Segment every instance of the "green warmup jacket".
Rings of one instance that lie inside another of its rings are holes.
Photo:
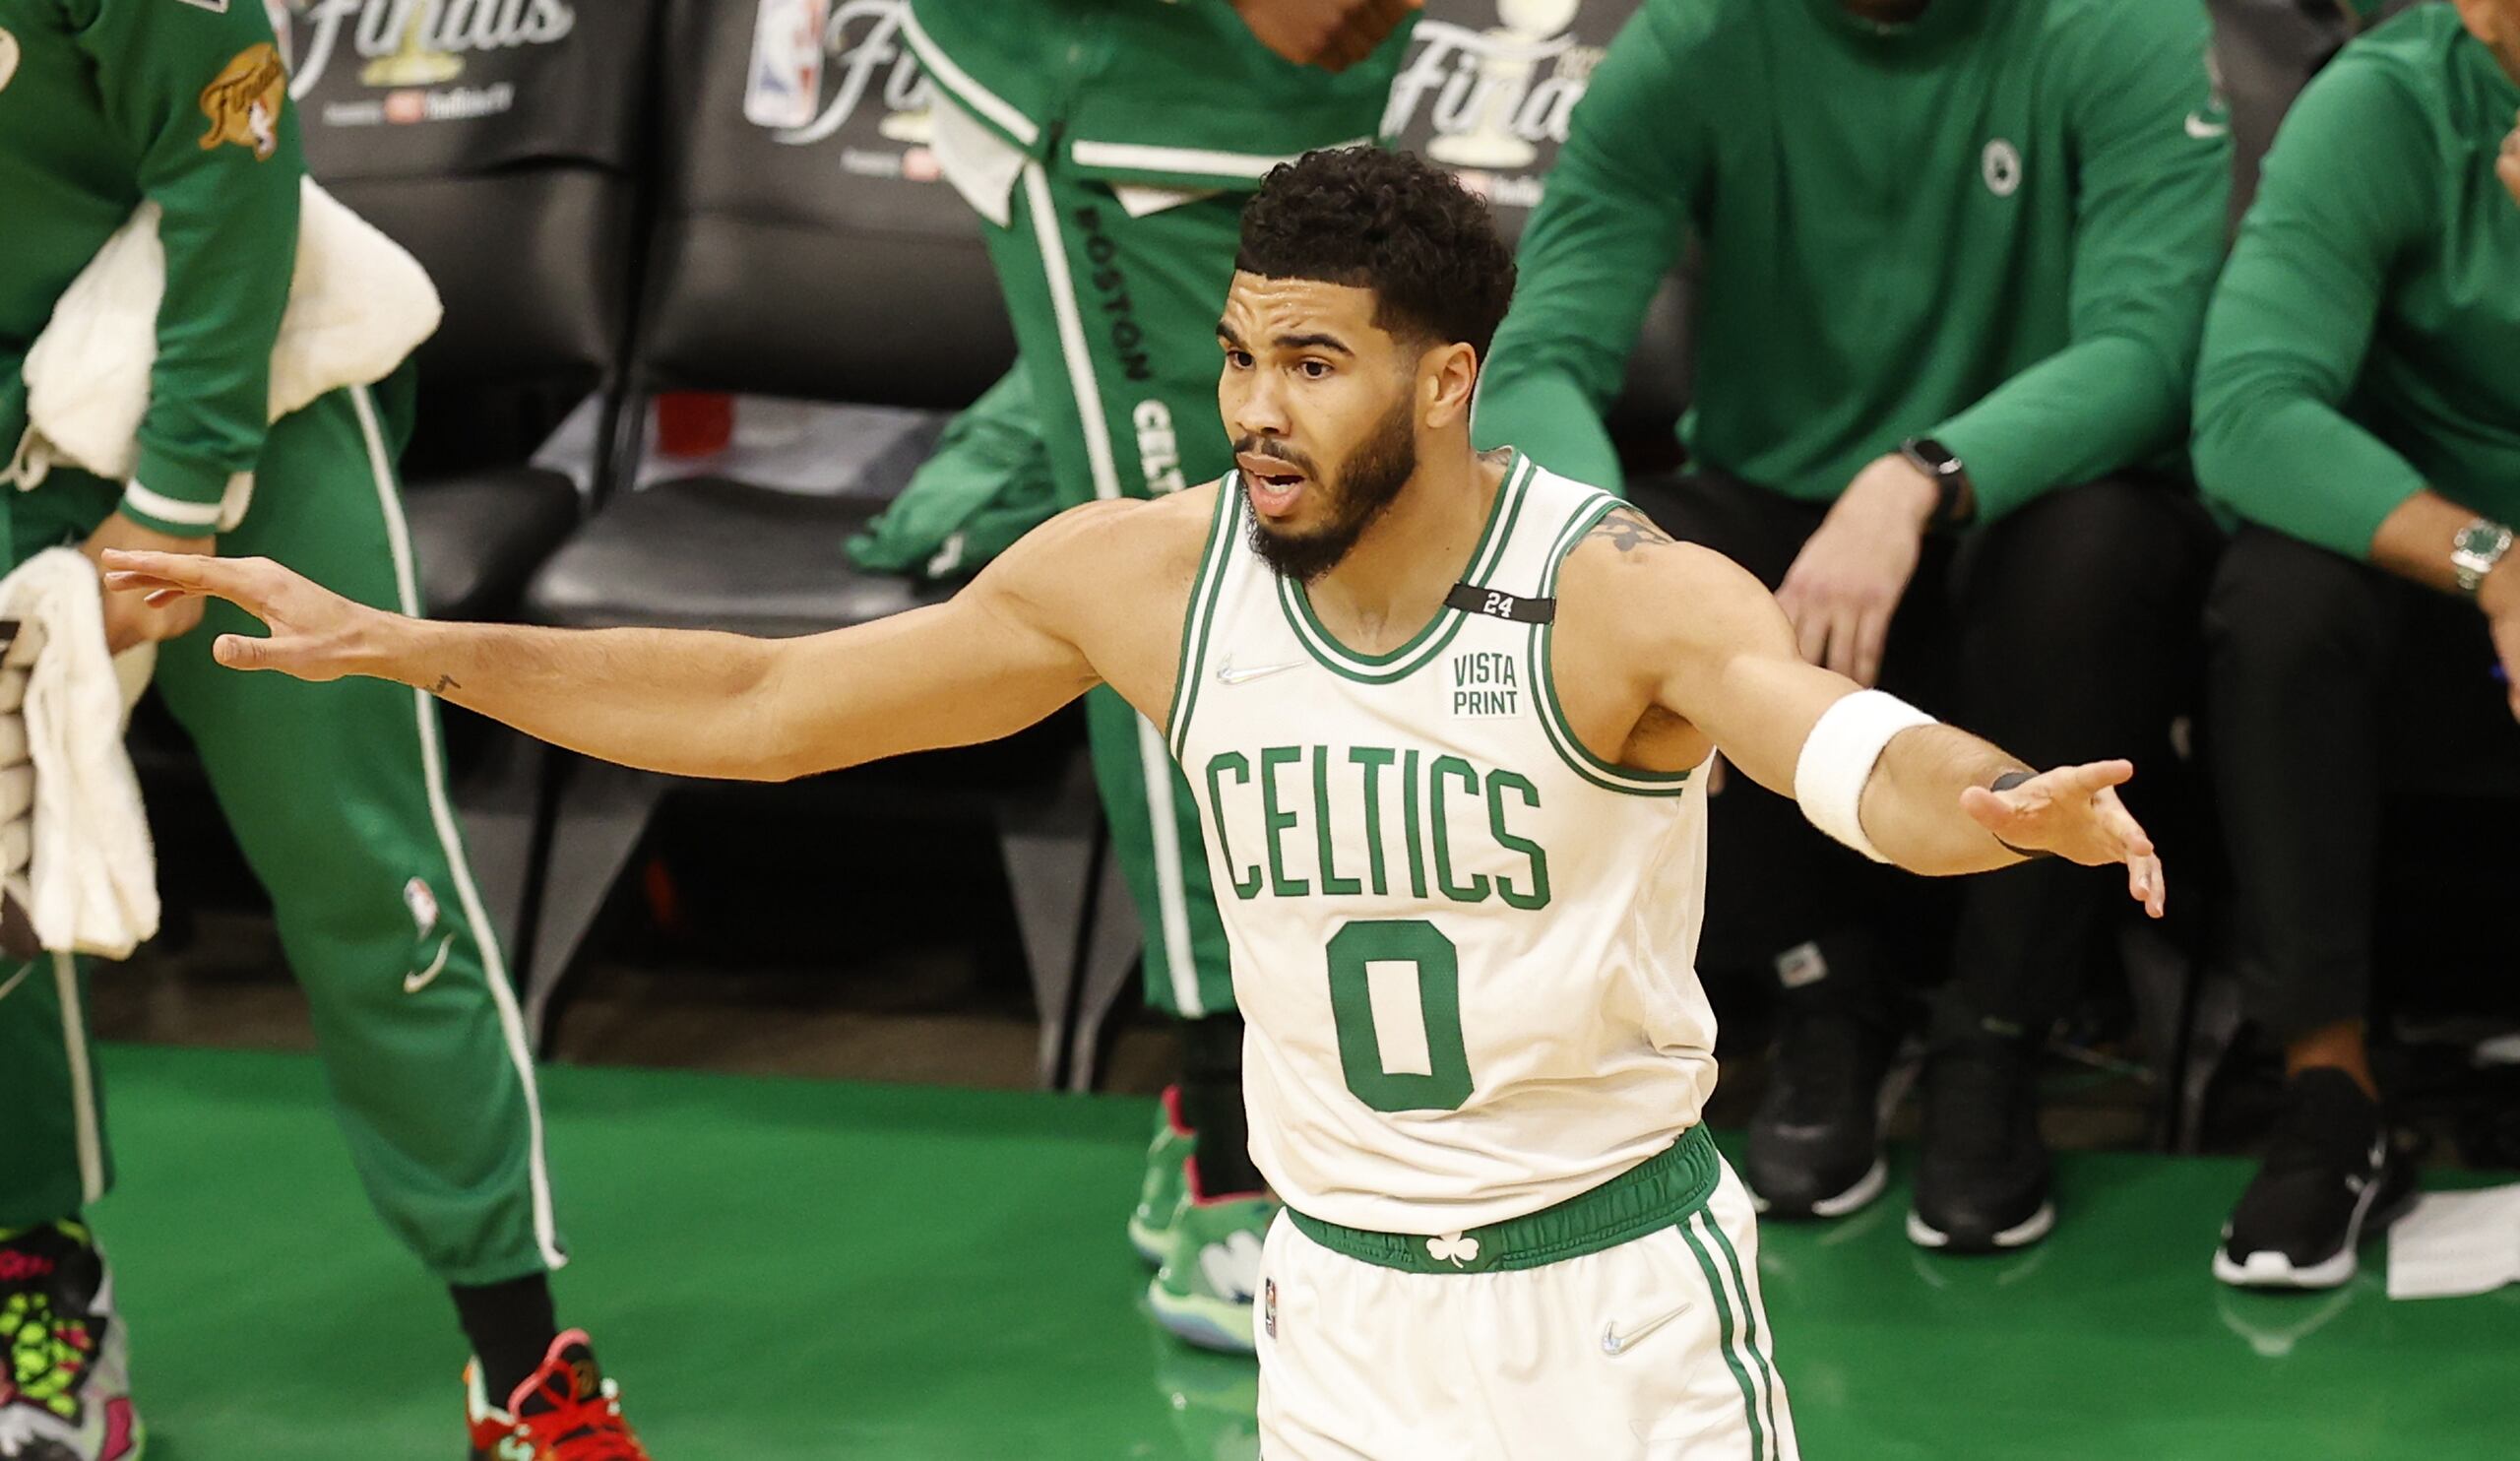
[[[937,84],[997,134],[1039,161],[1060,153],[1075,175],[1147,186],[1251,189],[1270,166],[1305,151],[1374,140],[1413,27],[1404,23],[1371,57],[1338,75],[1287,61],[1263,47],[1228,0],[912,0],[905,24]]]
[[[2382,519],[2424,486],[2505,522],[2520,521],[2520,209],[2493,172],[2498,147],[2520,112],[2520,89],[2447,6],[2423,6],[2347,46],[2294,104],[2266,160],[2263,180],[2212,305],[2198,375],[2194,458],[2201,487],[2243,517],[2357,559],[2365,558]]]
[[[1984,520],[2057,487],[2170,455],[2183,436],[2197,335],[2223,247],[2231,165],[2227,117],[2209,80],[2207,16],[2198,0],[1936,0],[1912,24],[1882,28],[1856,19],[1835,0],[1647,0],[1600,64],[1520,248],[1521,286],[1481,389],[1476,434],[1481,445],[1513,443],[1555,472],[1609,485],[1619,475],[1602,420],[1654,289],[1693,236],[1703,252],[1695,292],[1695,400],[1679,430],[1694,462],[1802,500],[1831,501],[1866,463],[1918,435],[1936,437],[1965,462]]]
[[[253,469],[267,436],[270,363],[294,265],[303,162],[285,71],[261,0],[210,6],[179,0],[0,0],[0,455],[14,449],[27,427],[23,360],[65,289],[145,198],[160,204],[167,274],[149,407],[122,511],[150,528],[190,537],[211,532],[230,475]]]

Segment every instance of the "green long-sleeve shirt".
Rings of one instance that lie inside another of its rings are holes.
[[[1414,23],[1403,23],[1370,57],[1339,74],[1284,60],[1261,44],[1228,0],[910,0],[907,30],[935,81],[965,108],[1005,140],[1039,159],[1061,148],[1077,172],[1131,184],[1250,190],[1271,165],[1308,150],[1376,140],[1385,105]]]
[[[2520,210],[2493,173],[2496,152],[2520,108],[2520,90],[2447,5],[2409,11],[2347,47],[2295,102],[2267,159],[2263,181],[2212,304],[2198,375],[2194,459],[2201,487],[2244,517],[2357,559],[2366,557],[2381,520],[2425,485],[2484,514],[2520,522]]]
[[[1602,483],[1618,479],[1602,419],[1654,288],[1692,234],[1703,248],[1695,299],[1696,398],[1680,433],[1696,462],[1802,500],[1832,500],[1865,464],[1912,435],[1933,435],[1965,461],[1984,519],[2044,492],[2169,453],[2181,439],[2198,330],[2222,248],[2230,164],[2227,121],[2208,81],[2208,22],[2198,0],[1936,0],[1909,26],[1873,28],[1830,0],[1647,0],[1598,67],[1521,247],[1521,286],[1481,388],[1475,435],[1482,445],[1512,442],[1551,469]]]
[[[180,0],[0,0],[0,454],[15,446],[26,427],[23,360],[65,289],[145,198],[160,204],[167,279],[149,407],[139,431],[136,467],[123,511],[153,528],[193,537],[212,531],[228,477],[254,466],[268,430],[269,366],[294,264],[303,161],[284,70],[261,0],[211,6]]]

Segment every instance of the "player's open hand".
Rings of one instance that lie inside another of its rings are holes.
[[[1410,16],[1422,8],[1423,0],[1233,0],[1234,7],[1256,37],[1273,52],[1299,65],[1315,65],[1337,74],[1366,58]]]
[[[138,594],[113,592],[113,586],[102,578],[104,557],[117,550],[144,550],[172,555],[216,554],[217,539],[210,537],[186,539],[156,532],[117,512],[108,516],[88,538],[80,549],[97,566],[103,588],[100,603],[108,653],[118,655],[141,644],[167,642],[189,633],[198,625],[203,610],[199,601],[171,601],[160,603]]]
[[[2121,759],[2052,769],[2001,792],[1973,787],[1962,793],[1962,809],[1996,838],[2019,850],[2050,853],[2082,865],[2126,864],[2129,894],[2157,919],[2166,909],[2166,884],[2162,864],[2150,838],[2123,805],[2114,789],[2132,779],[2133,765]]]
[[[237,669],[275,669],[309,681],[327,681],[359,672],[372,658],[369,651],[376,627],[391,616],[339,596],[265,558],[230,559],[153,552],[108,551],[103,554],[104,582],[109,591],[139,593],[153,608],[208,598],[225,599],[263,622],[271,632],[266,639],[224,633],[212,646],[217,663]]]

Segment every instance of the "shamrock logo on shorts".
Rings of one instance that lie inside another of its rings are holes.
[[[1480,1249],[1479,1239],[1455,1233],[1427,1239],[1427,1247],[1432,1259],[1438,1262],[1448,1261],[1459,1267],[1478,1260]]]

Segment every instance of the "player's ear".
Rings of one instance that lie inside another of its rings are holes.
[[[1476,350],[1466,343],[1455,342],[1432,347],[1419,357],[1419,388],[1421,411],[1425,425],[1433,429],[1468,421],[1479,363]]]

